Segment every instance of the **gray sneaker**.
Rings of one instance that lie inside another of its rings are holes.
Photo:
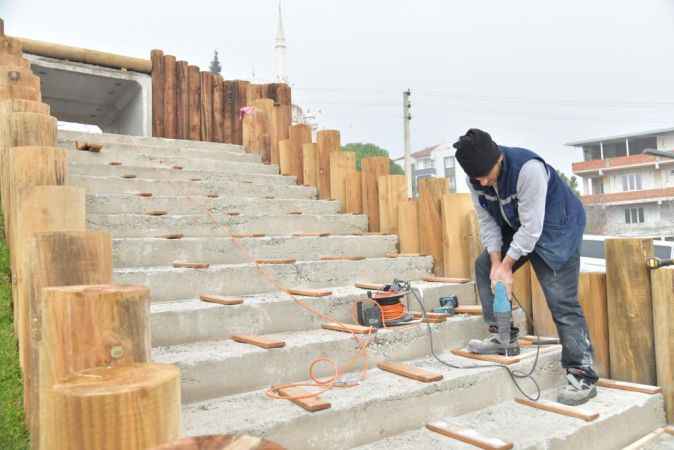
[[[583,404],[590,400],[592,398],[596,397],[597,393],[596,385],[587,379],[582,377],[577,376],[570,372],[567,372],[567,380],[568,384],[561,389],[558,395],[558,402],[566,405],[575,406]]]
[[[496,334],[489,334],[491,335],[483,340],[478,340],[476,339],[470,340],[466,348],[470,352],[485,355],[494,355],[515,356],[520,354],[520,348],[516,338],[512,341],[504,348]]]

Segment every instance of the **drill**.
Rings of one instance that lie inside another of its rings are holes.
[[[646,264],[648,268],[652,270],[667,266],[674,265],[674,259],[662,259],[652,256],[653,257],[648,257],[646,260]]]
[[[503,348],[505,356],[508,356],[508,348],[510,343],[511,335],[512,311],[511,303],[508,298],[506,286],[503,282],[497,282],[495,287],[493,308],[497,326],[499,340]]]

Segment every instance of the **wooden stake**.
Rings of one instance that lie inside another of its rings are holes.
[[[653,255],[652,239],[606,239],[605,244],[606,266],[610,351],[611,378],[645,384],[656,384],[656,373],[653,318],[653,309],[650,276],[650,272],[645,263],[646,257]]]
[[[201,80],[199,67],[190,65],[188,68],[188,138],[191,140],[200,140],[201,136]]]
[[[407,200],[405,201],[401,201],[398,206],[398,224],[400,251],[403,253],[415,253],[419,252],[418,210],[417,205],[417,200]]]
[[[448,194],[448,180],[445,178],[425,178],[418,181],[419,191],[419,201],[418,205],[419,221],[419,233],[420,252],[428,255],[432,255],[434,260],[433,273],[440,276],[445,275],[444,260],[442,214],[441,201],[444,195]],[[461,263],[463,266],[465,257],[461,256]],[[453,242],[450,245],[455,246]]]
[[[479,305],[460,305],[454,309],[456,314],[478,315],[482,315],[482,307]]]
[[[512,287],[513,295],[517,301],[521,304],[528,314],[531,314],[533,310],[532,306],[531,289],[531,262],[527,262],[516,270],[513,275],[513,283]],[[533,329],[533,325],[527,314],[526,321],[526,330],[522,330],[523,332],[530,333]],[[471,272],[472,279],[474,279],[474,266]]]
[[[200,92],[201,96],[200,100],[201,104],[201,141],[212,141],[213,135],[213,75],[209,72],[200,72]]]
[[[425,425],[429,430],[474,446],[486,450],[509,450],[513,448],[513,444],[501,440],[496,438],[491,438],[483,436],[475,430],[464,428],[450,427],[450,425],[442,421],[438,421]]]
[[[275,105],[272,114],[273,129],[275,134],[272,138],[272,164],[279,164],[280,160],[280,148],[279,143],[283,140],[289,139],[289,130],[291,123],[291,106],[287,105]]]
[[[355,287],[368,290],[382,290],[384,289],[386,285],[384,284],[375,283],[357,282],[359,283],[355,283]]]
[[[232,143],[232,134],[233,118],[236,113],[234,110],[234,85],[233,81],[223,80],[223,135],[225,143]]]
[[[310,143],[305,143],[303,146],[303,178],[305,186],[318,187],[318,177],[319,173],[318,160],[318,148],[316,144]]]
[[[247,105],[247,88],[250,83],[247,81],[236,80],[234,83],[233,95],[234,93],[234,111],[235,113],[233,117],[233,144],[242,145],[242,121],[240,118],[240,109]]]
[[[231,237],[234,238],[256,238],[265,237],[266,235],[262,233],[242,233],[238,234],[232,234]]]
[[[345,194],[344,207],[346,213],[359,214],[363,214],[362,195],[361,182],[362,178],[361,174],[354,169],[352,172],[346,174],[344,181],[344,190]]]
[[[163,109],[164,129],[164,137],[171,138],[176,138],[177,134],[177,125],[176,121],[177,117],[176,110],[177,107],[176,98],[177,91],[176,86],[176,58],[172,55],[163,55],[163,83],[164,91],[163,95],[164,105]]]
[[[593,413],[587,412],[582,409],[554,402],[543,400],[534,401],[527,399],[516,398],[514,402],[538,409],[566,416],[580,419],[589,422],[596,420],[599,416],[599,413]]]
[[[320,397],[314,396],[315,397],[301,398],[297,399],[293,398],[288,399],[297,405],[310,412],[314,412],[327,409],[331,407],[330,403],[320,399]],[[278,389],[278,393],[282,396],[291,397],[300,397],[309,394],[308,391],[300,387],[289,387]]]
[[[257,346],[261,348],[268,349],[281,348],[285,346],[285,341],[273,340],[258,336],[234,335],[230,338],[239,343],[243,343]]]
[[[213,133],[212,140],[215,142],[224,142],[224,79],[218,74],[213,76]]]
[[[286,139],[279,142],[279,168],[281,175],[289,176],[292,175],[293,167],[293,160],[292,149],[290,141]]]
[[[311,143],[312,139],[311,127],[305,124],[291,125],[289,135],[291,154],[291,175],[297,176],[297,183],[301,185],[304,184],[303,153],[303,145],[307,143]]]
[[[379,209],[380,231],[385,233],[398,234],[398,205],[407,199],[407,189],[406,180],[404,175],[386,175],[378,177],[378,199]]]
[[[163,210],[151,210],[146,213],[146,214],[152,216],[163,216],[168,214],[167,211]]]
[[[341,260],[356,261],[364,260],[366,258],[363,256],[321,256],[320,259],[322,261],[337,261]]]
[[[387,361],[378,363],[377,366],[379,369],[421,382],[427,383],[440,381],[444,378],[442,374],[433,373],[407,364],[396,362]]]
[[[283,258],[280,258],[276,259],[257,259],[255,260],[255,264],[262,265],[266,265],[287,264],[295,264],[296,260],[292,258],[282,259]]]
[[[172,240],[181,239],[185,236],[184,235],[179,233],[174,233],[176,234],[169,234],[161,236],[160,237],[160,238]]]
[[[348,175],[355,171],[355,164],[356,160],[354,152],[337,151],[330,154],[330,186],[331,198],[340,202],[340,212],[346,212],[345,207],[346,196],[345,181]]]
[[[206,302],[229,306],[242,304],[245,301],[241,298],[237,297],[225,297],[216,295],[208,294],[200,294],[200,300]]]
[[[189,114],[189,74],[188,63],[185,61],[178,61],[176,64],[176,131],[177,129],[176,137],[179,139],[190,139]]]
[[[441,215],[443,270],[445,276],[471,278],[475,261],[472,249],[472,239],[479,239],[479,236],[470,236],[468,216],[475,213],[470,194],[449,194],[445,193],[440,196]]]
[[[651,272],[655,349],[657,376],[658,383],[663,389],[667,414],[667,421],[670,423],[674,422],[674,329],[672,325],[674,321],[674,272],[669,268],[662,268]]]
[[[330,161],[330,153],[340,151],[341,147],[340,140],[340,134],[338,130],[322,130],[317,133],[318,161],[318,179],[319,199],[324,200],[334,198],[331,192]]]

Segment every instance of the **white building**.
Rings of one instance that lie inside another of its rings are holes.
[[[588,211],[588,233],[634,236],[648,236],[666,238],[674,237],[674,128],[577,141],[566,144],[583,150],[583,161],[572,165],[573,173],[582,178],[583,192],[582,200]]]
[[[419,179],[430,177],[444,177],[448,179],[449,188],[449,192],[456,192],[465,193],[469,192],[465,173],[456,161],[454,156],[455,150],[450,144],[440,144],[434,146],[428,147],[411,154],[412,160],[412,173],[413,195],[417,196],[418,192],[417,188]],[[393,161],[404,168],[404,156]]]

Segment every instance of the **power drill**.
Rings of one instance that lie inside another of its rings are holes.
[[[495,287],[493,308],[497,326],[498,338],[503,348],[505,356],[508,356],[508,349],[510,342],[511,334],[512,312],[512,307],[508,297],[506,286],[503,282],[497,282]]]
[[[674,265],[674,259],[664,259],[664,260],[653,256],[646,258],[646,264],[649,269],[654,270],[663,267],[667,266]]]

